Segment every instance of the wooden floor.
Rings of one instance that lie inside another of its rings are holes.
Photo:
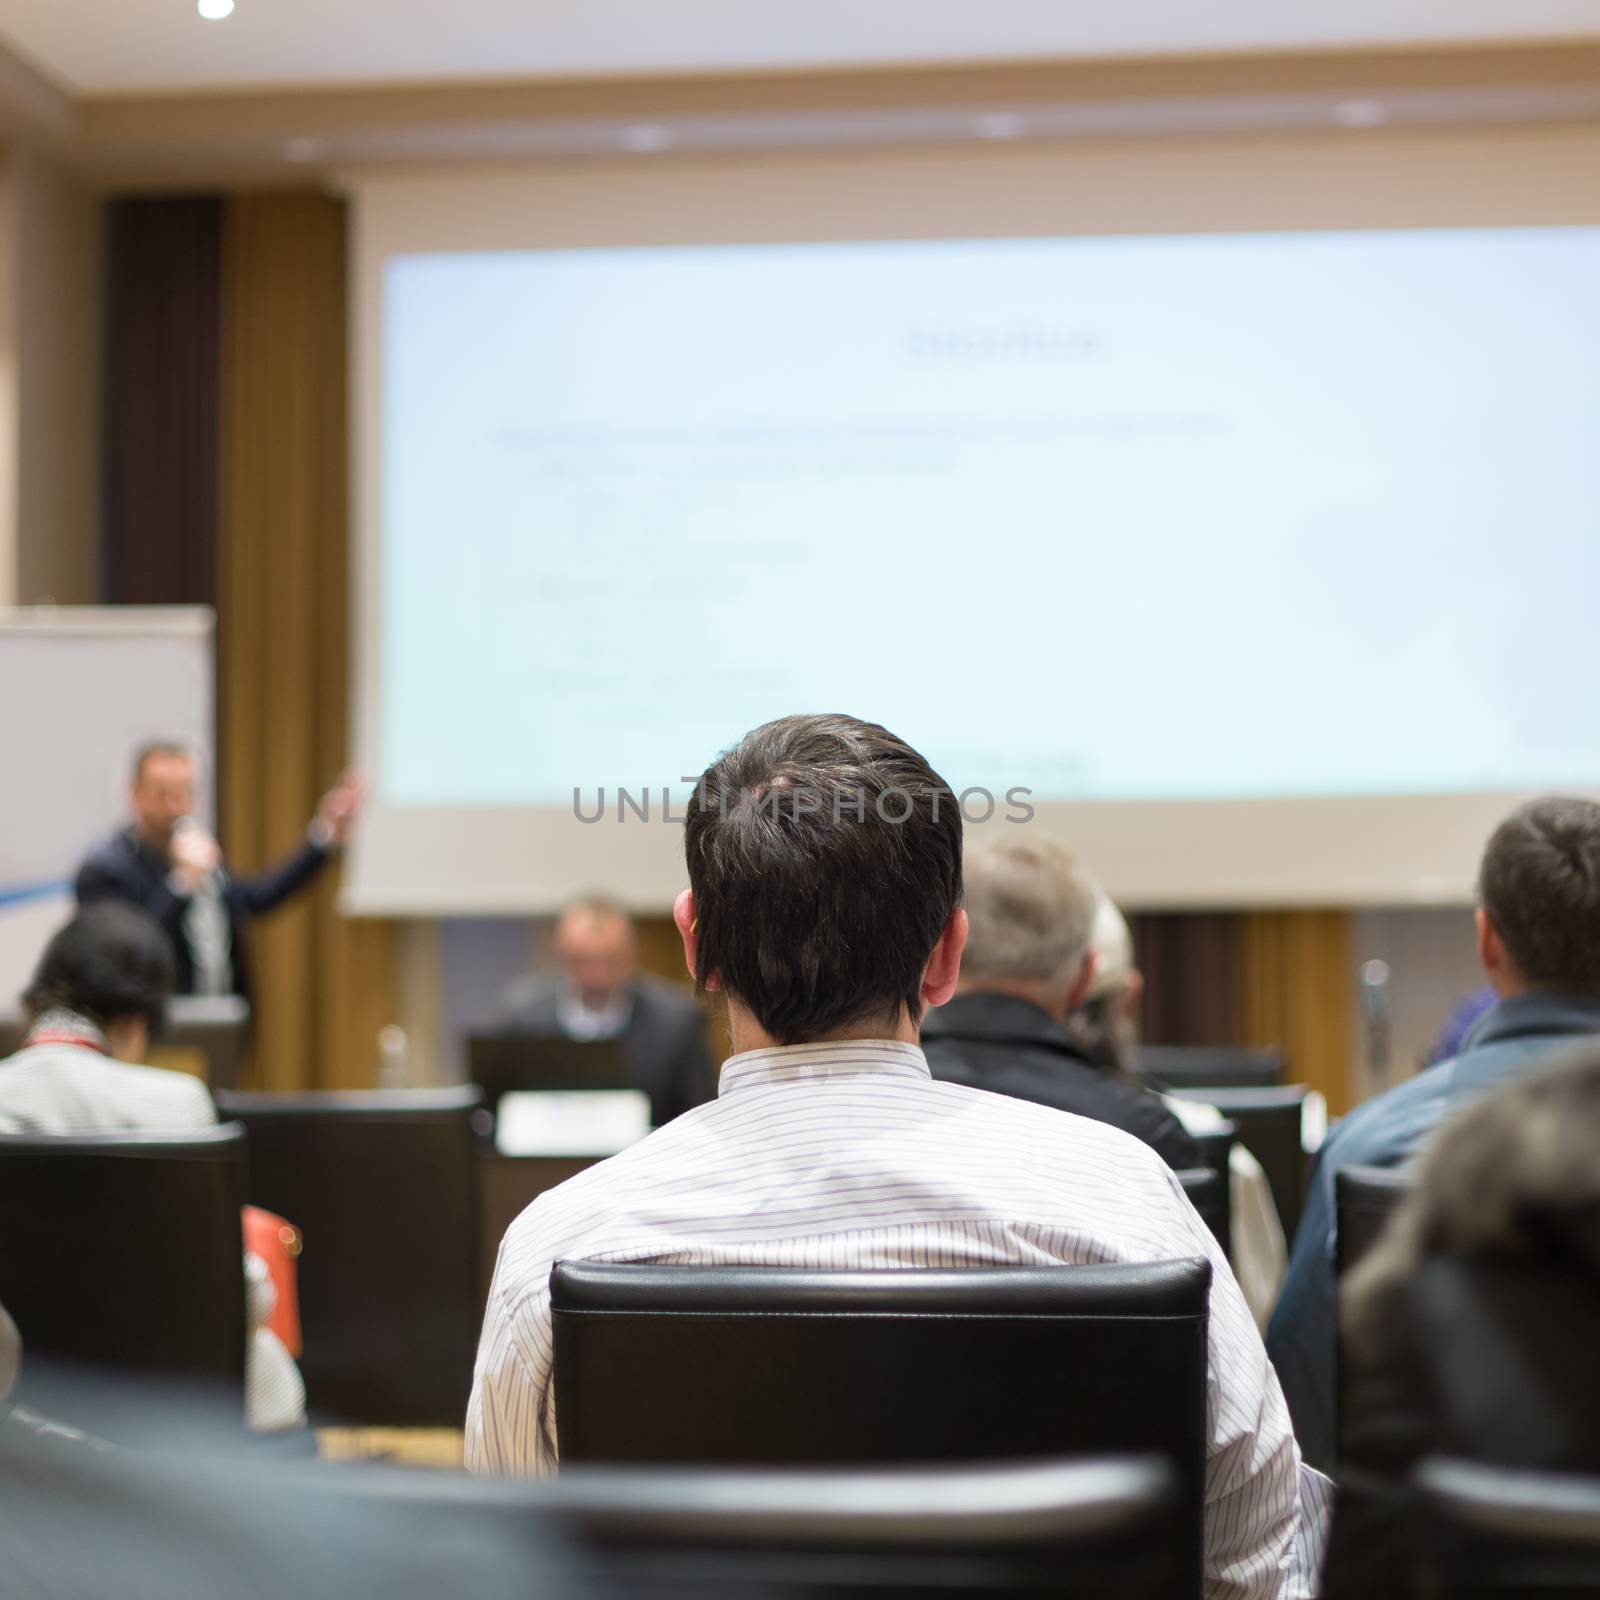
[[[318,1456],[325,1461],[356,1461],[377,1462],[437,1469],[463,1469],[463,1435],[461,1430],[450,1428],[365,1428],[322,1428],[317,1431]]]

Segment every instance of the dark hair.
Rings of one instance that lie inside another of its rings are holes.
[[[1531,988],[1553,992],[1586,993],[1600,991],[1600,803],[1573,797],[1543,797],[1521,807],[1498,825],[1485,850],[1479,878],[1479,900],[1518,974]]]
[[[880,726],[841,714],[779,718],[754,730],[705,770],[686,810],[685,851],[698,924],[698,986],[711,977],[748,1008],[771,1038],[785,1045],[821,1038],[848,1026],[897,1018],[902,1006],[919,1018],[923,969],[962,893],[962,816],[954,793],[917,751]]]
[[[193,754],[185,745],[172,740],[153,740],[140,745],[134,753],[132,769],[132,780],[136,785],[142,780],[147,763],[158,756],[177,757],[193,763]]]
[[[175,962],[170,942],[160,926],[142,909],[120,901],[105,901],[81,909],[48,943],[22,1003],[34,1018],[48,1010],[62,1007],[103,1026],[131,1017],[142,1017],[156,1035],[165,1020],[166,1003],[175,981]]]

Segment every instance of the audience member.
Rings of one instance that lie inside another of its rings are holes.
[[[1090,944],[1096,892],[1065,850],[1049,842],[1016,838],[967,852],[963,866],[969,932],[955,998],[925,1016],[921,1041],[933,1078],[1033,1101],[1118,1127],[1149,1144],[1175,1170],[1203,1166],[1201,1150],[1158,1096],[1121,1075],[1099,1070],[1070,1041],[1065,1024],[1069,1012],[1083,1000],[1094,975],[1095,957]]]
[[[0,1065],[0,1133],[57,1136],[116,1133],[178,1135],[216,1123],[215,1108],[205,1084],[187,1074],[140,1065],[153,1035],[159,1032],[173,980],[174,956],[168,940],[151,916],[136,907],[114,901],[85,907],[49,942],[23,1000],[29,1027],[21,1050]],[[245,1275],[250,1341],[247,1351],[247,1414],[252,1428],[276,1429],[297,1425],[304,1420],[304,1385],[285,1348],[266,1327],[276,1297],[264,1262],[247,1255]]]
[[[1139,1040],[1138,1015],[1144,980],[1134,961],[1134,948],[1128,924],[1116,904],[1097,886],[1092,941],[1095,964],[1084,997],[1067,1018],[1068,1031],[1078,1049],[1106,1072],[1131,1076]],[[1265,1330],[1283,1280],[1287,1256],[1286,1239],[1268,1178],[1254,1154],[1237,1142],[1229,1150],[1229,1179],[1233,1268],[1237,1280],[1259,1328]],[[1214,1106],[1168,1094],[1164,1102],[1191,1136],[1216,1131],[1227,1120]]]
[[[478,1472],[550,1470],[558,1457],[548,1279],[558,1258],[833,1267],[987,1266],[1207,1257],[1212,1262],[1205,1554],[1207,1594],[1234,1597],[1309,1593],[1326,1481],[1302,1469],[1276,1379],[1226,1261],[1161,1158],[1121,1129],[1015,1098],[933,1080],[917,1039],[924,1012],[955,994],[968,927],[962,900],[962,819],[954,794],[915,751],[883,728],[842,716],[793,716],[757,728],[707,769],[688,807],[684,838],[690,884],[673,911],[696,984],[726,997],[734,1053],[722,1072],[719,1098],[541,1196],[515,1221],[502,1244],[487,1309],[465,1434],[468,1465]]]
[[[707,1048],[705,1015],[678,987],[640,972],[636,930],[625,909],[605,898],[590,895],[567,906],[558,921],[554,935],[559,972],[527,974],[514,982],[503,996],[496,1030],[504,1034],[589,1040],[615,1038],[622,1042],[630,1084],[650,1096],[653,1123],[660,1125],[715,1095],[715,1075]]]
[[[1589,1473],[1600,1471],[1600,1386],[1593,1381],[1595,1350],[1600,1347],[1600,1053],[1591,1044],[1580,1058],[1504,1086],[1447,1124],[1421,1162],[1417,1188],[1343,1288],[1346,1445],[1326,1577],[1328,1600],[1421,1594],[1417,1531],[1406,1476],[1423,1457],[1437,1453],[1511,1467]]]
[[[1335,1452],[1335,1176],[1349,1165],[1394,1166],[1410,1158],[1448,1115],[1503,1081],[1538,1067],[1585,1035],[1600,1033],[1600,803],[1579,798],[1543,798],[1523,806],[1501,823],[1488,841],[1479,876],[1478,954],[1498,1001],[1471,1029],[1459,1054],[1358,1107],[1328,1135],[1315,1164],[1282,1295],[1267,1341],[1295,1419],[1296,1434],[1309,1461],[1329,1465]]]
[[[28,1025],[21,1049],[0,1067],[0,1133],[74,1135],[127,1131],[175,1133],[215,1123],[215,1109],[204,1083],[186,1074],[140,1065],[163,1021],[174,972],[174,953],[158,925],[139,908],[115,902],[85,907],[50,940],[23,1000]]]
[[[245,933],[252,917],[271,911],[320,872],[351,832],[364,801],[361,779],[347,773],[323,799],[300,847],[286,861],[256,876],[236,879],[225,870],[219,845],[195,819],[195,762],[182,745],[157,741],[136,752],[130,794],[132,821],[90,852],[79,868],[75,887],[81,906],[104,900],[124,900],[147,910],[170,938],[176,957],[175,992],[186,994],[251,996]]]

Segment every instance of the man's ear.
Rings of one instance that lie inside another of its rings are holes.
[[[943,1005],[954,995],[958,983],[961,957],[968,937],[968,917],[964,909],[957,907],[951,914],[925,966],[921,987],[924,1009]]]
[[[682,939],[686,966],[690,976],[699,982],[697,946],[697,914],[692,890],[684,889],[676,898],[673,909],[673,919]],[[718,988],[714,975],[709,975],[701,985],[708,991]]]
[[[1091,950],[1085,957],[1067,995],[1066,1009],[1070,1012],[1082,1005],[1087,997],[1098,963],[1098,954]]]
[[[1144,989],[1144,980],[1141,972],[1136,969],[1129,972],[1124,982],[1119,1003],[1119,1008],[1123,1017],[1130,1019],[1137,1018]]]
[[[1501,937],[1483,908],[1479,907],[1475,913],[1478,958],[1493,987],[1499,992],[1503,983],[1515,981],[1516,975]]]

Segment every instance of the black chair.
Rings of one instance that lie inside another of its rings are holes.
[[[555,1393],[563,1463],[687,1463],[774,1466],[951,1462],[1070,1455],[1158,1452],[1176,1464],[1180,1493],[1182,1577],[1189,1593],[1198,1593],[1202,1568],[1209,1262],[1195,1259],[1137,1265],[951,1270],[825,1270],[557,1263],[551,1277]]]
[[[1425,1461],[1414,1476],[1422,1506],[1425,1559],[1433,1593],[1450,1600],[1495,1596],[1593,1596],[1600,1593],[1600,1479],[1534,1472],[1435,1458]]]
[[[1190,1137],[1200,1149],[1203,1165],[1225,1176],[1230,1173],[1230,1157],[1232,1148],[1237,1139],[1237,1125],[1230,1120],[1224,1120],[1215,1128],[1199,1132],[1191,1132]]]
[[[1414,1177],[1405,1169],[1352,1166],[1340,1169],[1335,1175],[1336,1232],[1335,1237],[1335,1272],[1338,1280],[1368,1252],[1381,1235],[1391,1216],[1413,1187]],[[1346,1454],[1346,1425],[1350,1414],[1346,1397],[1347,1375],[1342,1330],[1336,1322],[1334,1330],[1336,1407],[1335,1423],[1340,1459]]]
[[[244,1201],[245,1135],[237,1126],[221,1126],[174,1138],[125,1136],[0,1136],[0,1298],[21,1332],[25,1354],[17,1402],[107,1437],[125,1438],[119,1416],[99,1414],[114,1390],[92,1381],[91,1373],[222,1396],[235,1425],[242,1426],[246,1318],[240,1209]]]
[[[1336,1220],[1335,1263],[1336,1275],[1342,1278],[1347,1270],[1363,1258],[1382,1233],[1389,1219],[1414,1186],[1414,1176],[1408,1169],[1351,1166],[1340,1169],[1335,1175]]]
[[[1302,1133],[1303,1103],[1308,1092],[1302,1084],[1259,1088],[1185,1088],[1185,1096],[1217,1107],[1237,1128],[1237,1141],[1255,1155],[1266,1175],[1286,1238],[1292,1241],[1303,1204],[1307,1172]]]
[[[475,1086],[439,1090],[300,1094],[218,1094],[219,1107],[246,1127],[249,1137],[248,1201],[283,1216],[302,1230],[304,1247],[297,1266],[308,1407],[315,1419],[402,1425],[459,1425],[466,1409],[482,1313],[479,1259],[481,1128],[475,1120],[482,1098]]]
[[[1133,1063],[1134,1076],[1152,1086],[1180,1093],[1202,1088],[1266,1088],[1282,1084],[1286,1074],[1285,1056],[1280,1047],[1144,1045],[1136,1050]]]
[[[1189,1200],[1219,1243],[1225,1255],[1231,1256],[1231,1187],[1228,1176],[1209,1167],[1180,1170],[1176,1175]]]
[[[539,1485],[485,1484],[434,1474],[369,1475],[350,1492],[376,1494],[401,1507],[450,1508],[454,1517],[544,1519],[584,1556],[602,1593],[684,1596],[1010,1594],[1174,1597],[1183,1593],[1177,1555],[1180,1501],[1175,1470],[1158,1456],[947,1467],[855,1470],[565,1467],[555,1481]]]
[[[0,1426],[0,1543],[10,1572],[44,1574],[51,1595],[160,1595],[163,1600],[209,1600],[242,1592],[310,1600],[431,1600],[457,1593],[479,1600],[634,1600],[828,1599],[849,1595],[1063,1595],[1175,1600],[1177,1496],[1171,1467],[1150,1458],[868,1472],[566,1469],[556,1481],[526,1482],[372,1465],[234,1463],[224,1472],[186,1457],[113,1452]]]

